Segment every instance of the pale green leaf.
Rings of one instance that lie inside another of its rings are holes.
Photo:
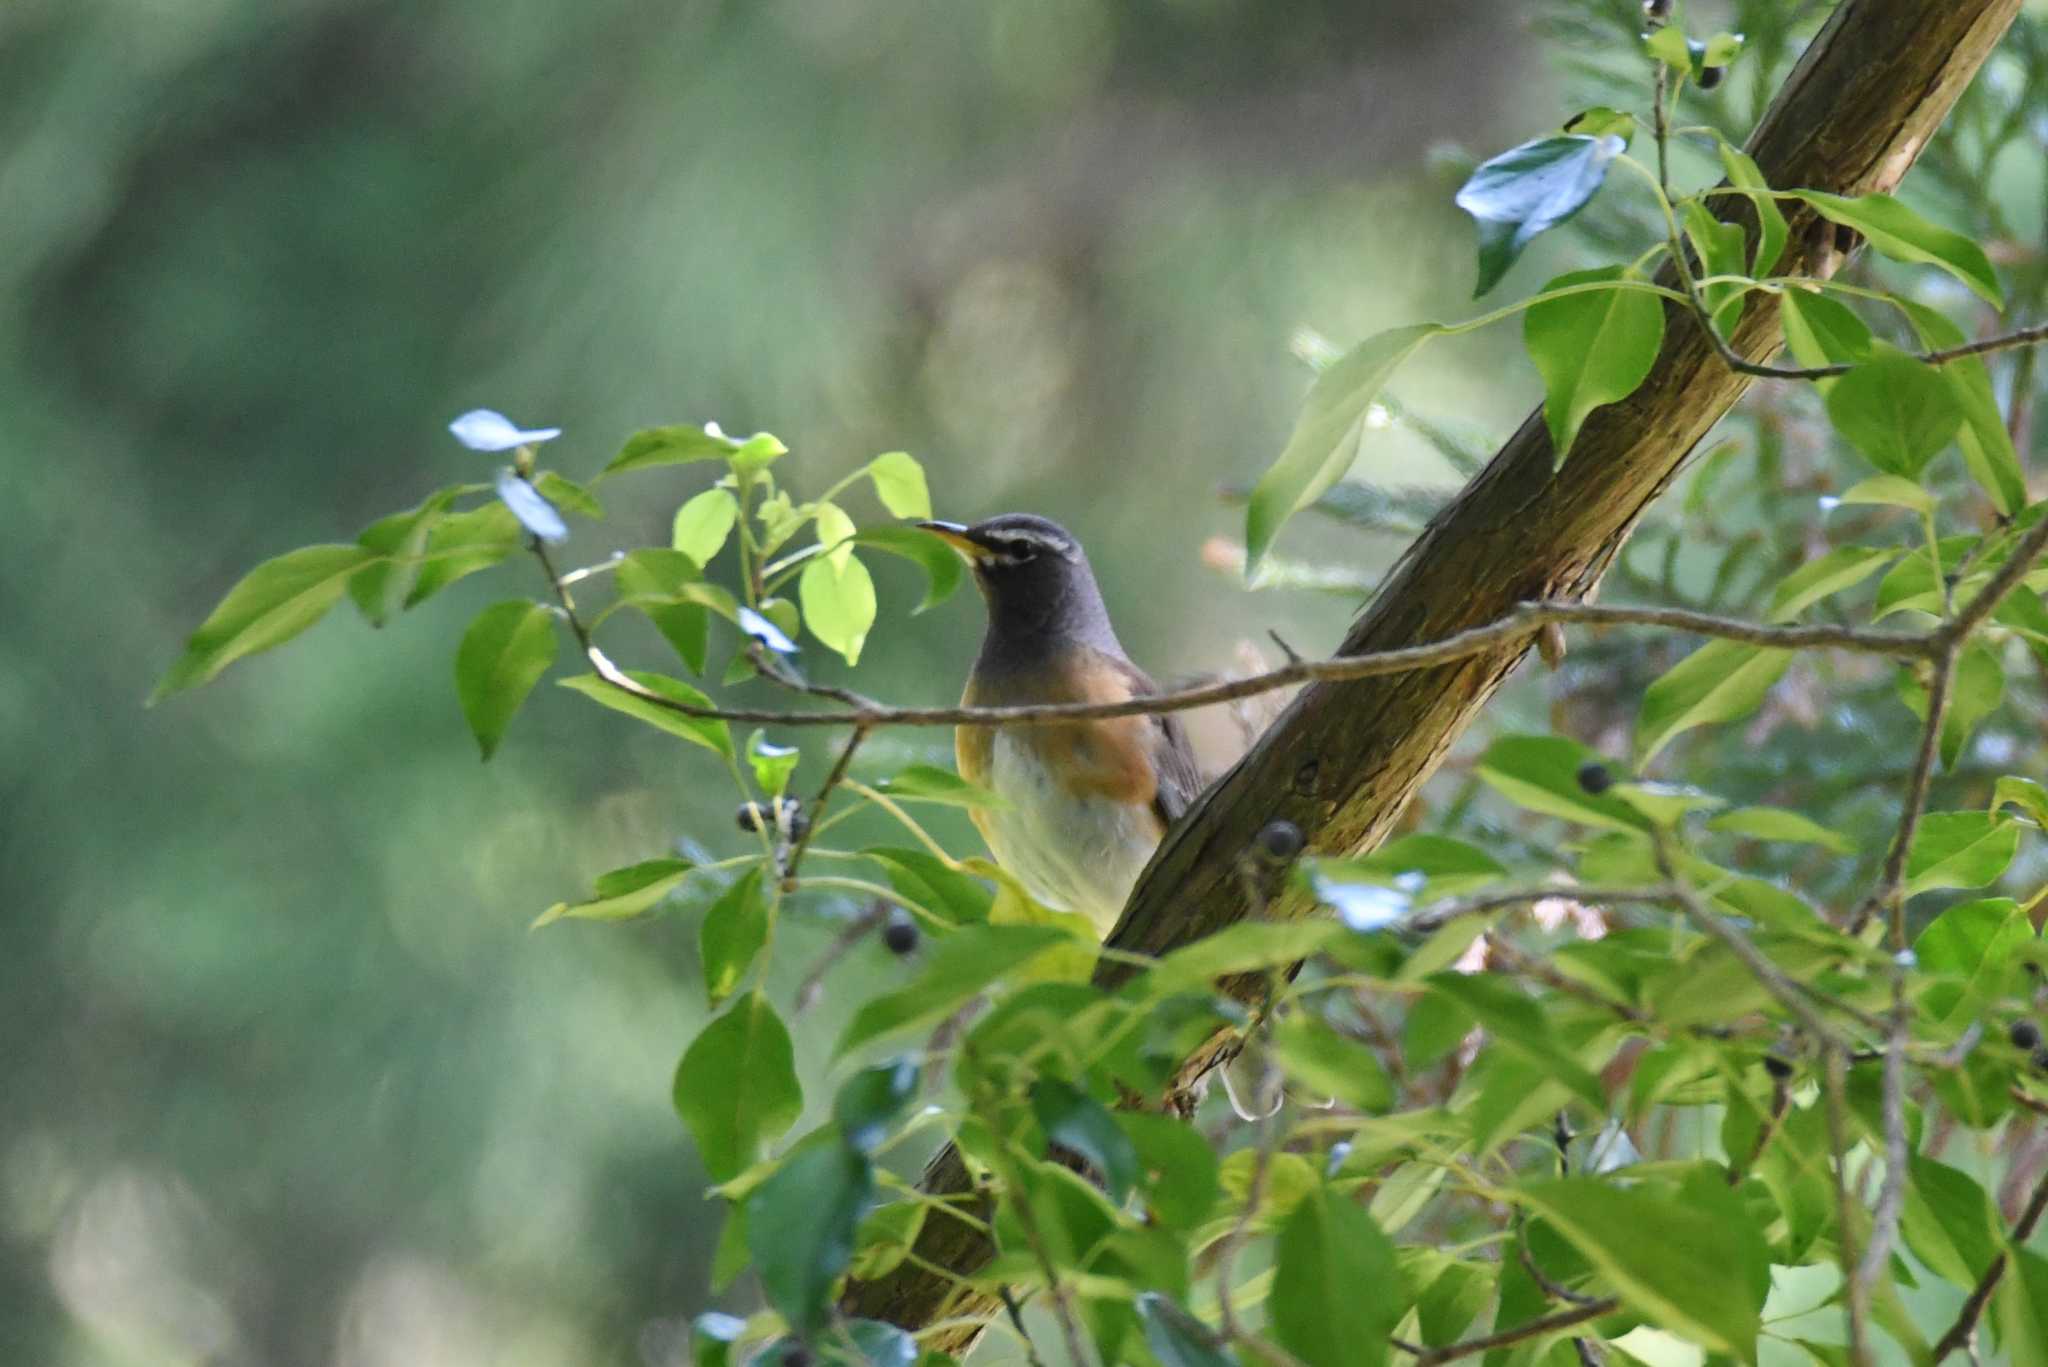
[[[685,502],[675,515],[672,532],[672,548],[686,555],[701,569],[718,553],[736,524],[738,513],[738,503],[728,490],[714,487],[703,491]]]
[[[559,685],[582,693],[604,706],[635,718],[729,758],[734,754],[730,735],[723,721],[688,716],[623,690],[593,673],[558,680]],[[635,684],[671,701],[689,706],[711,708],[710,698],[688,684],[660,674],[646,671],[623,671]]]
[[[1929,812],[1921,818],[1907,861],[1905,895],[1911,896],[1934,889],[1983,887],[1997,879],[2010,864],[2018,848],[2020,825],[2010,818],[1987,812]]]
[[[660,902],[679,886],[693,867],[689,860],[664,858],[644,862],[609,872],[598,879],[592,898],[580,903],[555,903],[532,923],[535,929],[560,919],[567,918],[607,921],[628,919],[642,914]]]
[[[1995,308],[2002,308],[2002,296],[1996,275],[1982,248],[1969,237],[1932,223],[1894,197],[1879,192],[1851,198],[1806,189],[1793,192],[1825,218],[1861,233],[1878,252],[1897,260],[1935,265],[1955,276]]]
[[[1790,622],[1811,605],[1854,586],[1893,560],[1899,552],[1891,548],[1856,546],[1843,546],[1806,563],[1779,581],[1773,592],[1767,614],[1769,622]]]
[[[1696,727],[1739,719],[1753,711],[1789,665],[1793,652],[1718,639],[1701,647],[1649,686],[1640,707],[1634,740],[1640,763],[1646,763],[1676,736]]]
[[[351,576],[379,557],[359,544],[307,546],[262,563],[242,578],[189,638],[182,656],[162,678],[149,700],[152,704],[174,693],[206,683],[234,661],[281,644],[316,624],[343,594]]]
[[[872,579],[864,564],[850,553],[843,568],[835,566],[831,557],[812,560],[805,567],[799,581],[799,595],[804,623],[815,638],[844,657],[849,665],[857,665],[863,645],[876,617],[877,603]]]
[[[932,516],[931,502],[924,472],[918,461],[902,450],[879,455],[868,465],[867,470],[878,498],[891,514],[899,518],[928,519]]]

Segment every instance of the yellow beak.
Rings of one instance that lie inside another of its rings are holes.
[[[965,525],[946,521],[925,520],[913,524],[943,539],[971,564],[976,564],[986,559],[991,553],[988,547],[973,539]]]

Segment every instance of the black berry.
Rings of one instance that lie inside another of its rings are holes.
[[[751,833],[760,830],[766,814],[760,804],[749,801],[741,804],[735,814],[736,823],[740,830]]]
[[[1697,79],[1697,86],[1703,90],[1712,90],[1722,83],[1726,71],[1726,67],[1716,66],[1707,66],[1702,68]]]
[[[802,1345],[793,1345],[784,1352],[781,1361],[781,1367],[811,1367],[815,1360],[809,1349]]]
[[[1611,772],[1605,765],[1596,762],[1583,765],[1577,772],[1576,778],[1580,787],[1589,794],[1597,796],[1606,792],[1612,787],[1615,781]]]
[[[2022,1019],[2014,1021],[2009,1030],[2010,1041],[2017,1048],[2024,1050],[2033,1050],[2042,1044],[2042,1035],[2037,1025],[2031,1020]]]
[[[1763,1059],[1763,1065],[1767,1073],[1773,1078],[1780,1081],[1789,1079],[1794,1074],[1794,1067],[1790,1061],[1776,1054],[1766,1054]]]
[[[1668,21],[1671,10],[1671,0],[1643,0],[1642,9],[1646,20],[1654,25],[1660,25]]]
[[[907,955],[916,949],[919,939],[919,931],[914,921],[899,909],[891,912],[882,930],[883,943],[893,953],[899,956]]]
[[[1305,841],[1302,831],[1294,823],[1284,820],[1276,820],[1267,824],[1258,834],[1256,842],[1261,853],[1270,859],[1284,862],[1297,856],[1304,847]]]

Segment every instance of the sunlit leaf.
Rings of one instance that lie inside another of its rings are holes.
[[[879,499],[892,515],[901,518],[929,519],[932,515],[930,496],[922,466],[905,451],[883,453],[869,463],[867,470]]]
[[[1982,720],[1996,711],[2004,698],[2005,673],[1996,652],[1982,641],[1973,641],[1957,656],[1943,719],[1939,755],[1945,768],[1953,769],[1970,735]],[[1926,689],[1910,671],[1900,671],[1901,696],[1917,717],[1925,721],[1928,698]]]
[[[1282,454],[1256,484],[1248,501],[1246,527],[1247,571],[1256,570],[1283,524],[1337,482],[1357,459],[1372,402],[1402,362],[1441,328],[1432,324],[1393,329],[1368,338],[1317,376]]]
[[[835,565],[831,556],[813,560],[805,566],[799,580],[799,596],[804,622],[815,638],[844,657],[849,665],[857,664],[863,646],[876,617],[877,602],[872,579],[864,564],[856,557],[849,555],[843,567]]]
[[[1750,272],[1757,278],[1769,276],[1776,268],[1789,235],[1789,228],[1772,195],[1766,179],[1752,158],[1745,151],[1722,139],[1719,143],[1720,156],[1730,184],[1741,189],[1756,192],[1749,196],[1760,221],[1760,233]]]
[[[2009,804],[2015,806],[2044,830],[2048,830],[2048,788],[2034,780],[2019,776],[2002,776],[1996,782],[1989,810],[1995,813]]]
[[[2010,898],[1990,898],[1956,904],[1945,909],[1921,931],[1912,944],[1918,970],[1932,980],[1920,993],[1920,1007],[1934,1020],[1958,1023],[1983,1019],[2008,987],[2016,950],[2032,938],[2032,926],[2022,908]]]
[[[1635,743],[1639,764],[1647,764],[1669,742],[1689,729],[1738,719],[1753,712],[1790,663],[1793,652],[1716,639],[1698,649],[1651,684],[1645,692],[1636,723]]]
[[[1848,307],[1835,298],[1819,292],[1793,288],[1780,294],[1781,321],[1788,347],[1799,366],[1812,368],[1859,364],[1872,359],[1874,338],[1868,326]],[[1839,377],[1827,377],[1816,381],[1816,388],[1824,395],[1830,392]]]
[[[347,591],[365,618],[374,626],[382,626],[419,575],[428,539],[459,491],[453,487],[438,491],[412,509],[380,519],[360,533],[357,544],[375,555],[348,579]]]
[[[555,506],[594,520],[600,520],[605,516],[601,502],[584,487],[552,470],[544,470],[535,475],[532,480],[534,487]]]
[[[1825,218],[1861,233],[1877,251],[1896,260],[1934,265],[1955,276],[1996,309],[2002,307],[2002,296],[1995,272],[1981,247],[1968,236],[1936,225],[1890,195],[1875,192],[1852,198],[1816,191],[1802,190],[1793,192]]]
[[[895,847],[870,847],[861,853],[878,864],[890,885],[899,894],[941,918],[962,924],[987,921],[994,895],[984,883],[955,866],[947,864],[927,850]]]
[[[1485,294],[1496,284],[1535,236],[1575,215],[1599,189],[1614,158],[1626,148],[1621,137],[1563,134],[1526,142],[1480,165],[1457,193],[1455,203],[1477,221],[1479,240],[1479,268],[1474,297]]]
[[[317,545],[296,550],[262,563],[236,584],[189,638],[183,654],[159,682],[149,701],[154,703],[174,693],[206,683],[234,661],[281,644],[311,627],[325,615],[346,589],[350,576],[377,557],[360,545]]]
[[[592,898],[580,903],[556,903],[533,922],[536,929],[564,917],[604,921],[627,919],[644,913],[668,896],[684,879],[694,866],[686,859],[666,858],[644,862],[609,872],[598,879]]]
[[[711,561],[724,544],[738,520],[738,504],[730,491],[715,487],[703,491],[685,502],[678,510],[673,521],[671,544],[673,549],[689,557],[700,569]]]
[[[757,433],[740,443],[728,456],[728,462],[734,470],[748,474],[758,472],[786,453],[788,448],[772,433]]]
[[[455,664],[455,680],[459,700],[485,761],[492,756],[517,710],[556,658],[559,642],[554,612],[544,604],[515,599],[487,608],[473,620],[459,644]]]
[[[927,584],[925,596],[912,611],[913,615],[923,612],[950,597],[965,580],[965,563],[956,551],[933,533],[919,528],[882,526],[863,529],[856,534],[854,544],[879,550],[917,564],[925,573]]]
[[[1685,233],[1701,263],[1703,277],[1747,276],[1746,239],[1741,225],[1717,220],[1702,200],[1694,199],[1685,207]],[[1742,314],[1747,291],[1741,280],[1709,281],[1699,285],[1699,293],[1715,328],[1724,338],[1732,336]]]
[[[1790,622],[1811,605],[1859,583],[1894,559],[1898,552],[1891,548],[1856,546],[1843,546],[1808,562],[1779,581],[1772,594],[1766,620],[1773,622]]]
[[[761,1156],[764,1147],[793,1125],[803,1106],[788,1029],[758,989],[735,1002],[726,1012],[708,1024],[684,1054],[674,1078],[674,1105],[691,1131],[706,1171],[719,1182],[736,1176]],[[750,1229],[750,1237],[759,1263],[758,1230]]]
[[[601,473],[600,478],[636,469],[726,458],[739,444],[716,429],[684,424],[655,427],[637,432],[626,441],[619,452]]]
[[[559,685],[582,693],[606,707],[618,711],[727,757],[733,756],[732,740],[723,721],[693,717],[666,708],[617,687],[592,673],[558,680]],[[677,703],[695,707],[712,707],[709,697],[684,682],[650,671],[624,671],[631,680],[653,693]]]
[[[749,738],[746,749],[749,764],[760,790],[769,797],[778,797],[786,790],[789,778],[801,758],[798,747],[778,745],[769,742],[764,731],[756,730]]]
[[[509,507],[495,501],[478,508],[439,519],[429,533],[418,574],[404,597],[403,606],[408,610],[459,579],[496,564],[521,547],[526,537],[522,526]]]
[[[1983,887],[1997,879],[2009,866],[2017,850],[2021,827],[2013,819],[1988,812],[1927,812],[1921,819],[1907,861],[1905,895],[1911,896],[1934,889]]]
[[[1936,499],[1924,489],[1911,481],[1894,475],[1876,475],[1861,481],[1842,493],[1837,500],[1844,505],[1875,505],[1904,507],[1920,513],[1932,512],[1936,505]]]
[[[1544,415],[1552,438],[1555,460],[1562,465],[1584,420],[1596,408],[1626,397],[1637,389],[1653,367],[1664,333],[1664,304],[1656,295],[1630,288],[1612,288],[1545,299],[1530,306],[1524,317],[1524,343],[1545,385]],[[1543,287],[1546,294],[1575,285],[1627,280],[1625,268],[1614,266],[1570,273],[1555,278]]]

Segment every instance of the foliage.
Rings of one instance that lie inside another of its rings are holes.
[[[1251,921],[1135,969],[1115,991],[1091,981],[1102,947],[998,870],[943,847],[917,808],[1001,801],[938,769],[861,761],[867,736],[893,719],[807,673],[813,643],[855,667],[881,621],[867,556],[880,551],[923,567],[929,607],[961,582],[950,550],[914,529],[855,521],[861,484],[893,518],[930,516],[923,468],[898,451],[801,500],[780,439],[677,424],[638,433],[585,487],[537,462],[554,436],[481,411],[456,420],[456,437],[514,463],[369,526],[355,543],[296,550],[255,568],[201,625],[157,691],[172,695],[305,630],[347,596],[373,625],[525,550],[544,568],[551,597],[489,606],[459,638],[455,689],[487,760],[568,640],[591,668],[561,685],[696,748],[686,757],[732,782],[753,847],[711,863],[654,857],[600,877],[589,901],[552,907],[539,920],[696,917],[711,1021],[683,1050],[674,1095],[768,1305],[751,1319],[699,1318],[697,1361],[776,1360],[795,1338],[831,1361],[933,1364],[901,1331],[836,1312],[842,1279],[899,1266],[922,1221],[975,1219],[998,1250],[975,1284],[1048,1305],[1077,1356],[1143,1363],[1383,1363],[1402,1353],[1456,1353],[1491,1324],[1493,1363],[1562,1362],[1572,1339],[1619,1356],[1689,1345],[1723,1360],[1756,1361],[1761,1339],[1821,1361],[1866,1360],[1880,1342],[1923,1358],[1972,1287],[1989,1291],[1983,1334],[2013,1362],[2042,1358],[2041,1258],[2024,1246],[2043,1202],[2011,1223],[1959,1129],[1991,1146],[2048,1108],[2048,1054],[2041,1049],[2040,783],[1989,738],[2040,698],[2014,676],[2048,653],[2043,504],[2029,504],[2013,431],[2027,387],[1992,383],[2004,354],[1928,358],[1966,335],[1950,317],[1884,283],[1780,277],[1786,199],[1860,233],[1878,253],[1996,306],[2003,282],[1977,241],[1886,195],[1847,199],[1770,185],[1712,123],[1682,129],[1762,212],[1754,244],[1715,219],[1716,190],[1677,193],[1664,166],[1670,112],[1744,50],[1729,34],[1689,40],[1678,18],[1648,36],[1649,112],[1537,138],[1479,166],[1457,200],[1478,222],[1480,293],[1493,288],[1536,236],[1577,216],[1618,167],[1649,202],[1655,239],[1631,258],[1563,273],[1531,297],[1472,320],[1386,330],[1322,368],[1285,451],[1248,497],[1246,563],[1261,566],[1283,524],[1340,490],[1399,369],[1424,344],[1520,315],[1560,468],[1589,413],[1626,398],[1652,371],[1670,313],[1727,338],[1757,294],[1781,298],[1797,396],[1703,459],[1675,516],[1644,533],[1665,574],[1622,565],[1628,586],[1658,599],[1743,458],[1765,530],[1725,548],[1706,608],[1858,624],[1896,616],[1924,633],[1893,662],[1840,664],[1743,636],[1744,621],[1645,678],[1644,659],[1596,652],[1597,682],[1560,685],[1559,735],[1506,735],[1474,760],[1431,830],[1354,860],[1300,859],[1290,875],[1338,916],[1302,925]],[[861,985],[834,1047],[836,1098],[805,1097],[787,1014],[770,997],[779,922],[833,888],[912,917],[926,942],[905,981]],[[562,572],[551,558],[572,517],[600,519],[610,480],[701,463],[718,476],[674,514],[671,544]],[[1821,765],[1745,769],[1737,723],[1840,703],[1915,763],[1890,776]],[[1257,1116],[1207,1137],[1149,1112],[1189,1051],[1220,1027],[1242,1048]],[[936,1131],[956,1143],[988,1201],[979,1214],[925,1207],[886,1160]],[[786,741],[824,699],[852,729],[810,797],[791,799],[798,757]],[[698,682],[612,663],[596,634],[637,615]],[[856,810],[900,824],[895,843],[838,848],[831,832]],[[1803,486],[1786,451],[1788,418],[1831,426]],[[1633,725],[1573,725],[1605,692],[1627,698]],[[1952,1290],[1932,1326],[1905,1304],[1915,1278]],[[752,682],[800,704],[738,709],[721,700]],[[1249,1012],[1215,985],[1244,975],[1266,983]],[[1845,1318],[1812,1328],[1814,1273]],[[2024,899],[1975,895],[2022,871]],[[1957,804],[1928,811],[1938,765]],[[767,728],[738,743],[729,727],[758,712]],[[1022,1315],[991,1314],[995,1333],[1026,1333]],[[2048,270],[2016,282],[2038,308]],[[1786,49],[1768,30],[1750,61]]]

